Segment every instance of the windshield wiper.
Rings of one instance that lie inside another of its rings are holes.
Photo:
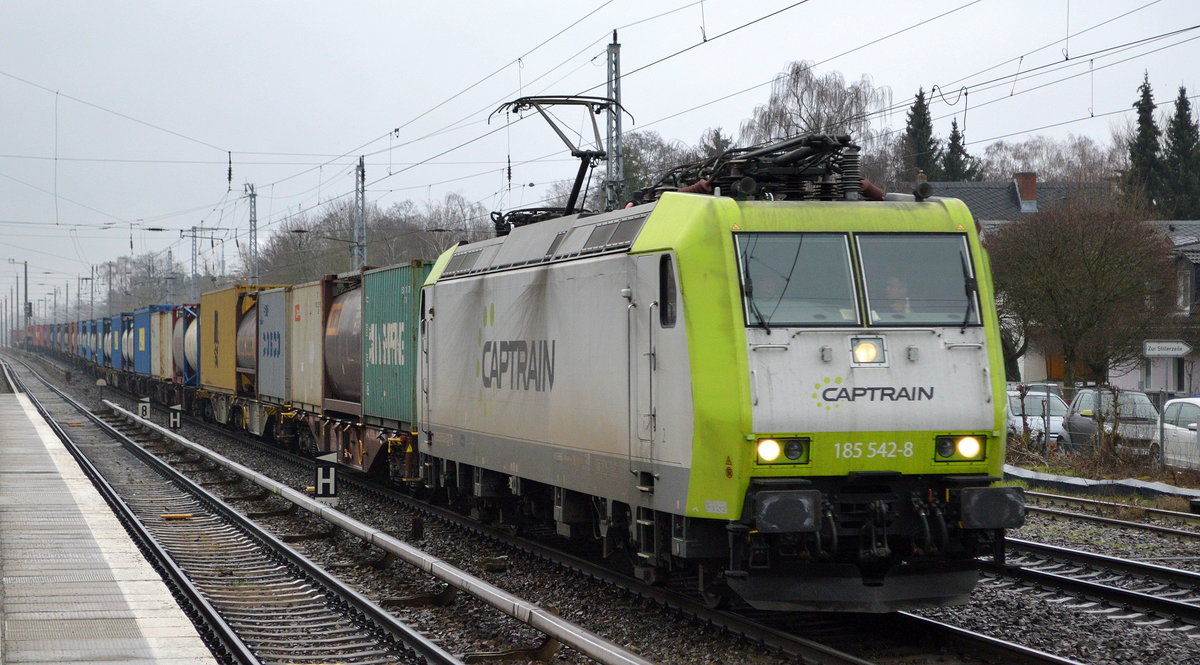
[[[750,273],[750,268],[749,264],[751,257],[745,256],[743,275],[743,279],[745,287],[745,292],[749,305],[749,310],[754,317],[758,325],[766,331],[769,337],[770,329],[768,322],[761,312],[758,306],[753,293],[753,282]]]
[[[960,257],[964,281],[964,285],[967,301],[967,306],[961,327],[960,332],[964,331],[970,321],[970,316],[975,304],[975,295],[977,294],[978,286],[977,279],[971,276],[964,254],[960,253]]]

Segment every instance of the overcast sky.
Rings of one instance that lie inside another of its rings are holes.
[[[407,199],[422,204],[454,191],[493,210],[539,203],[551,182],[573,177],[577,164],[543,120],[531,116],[505,127],[505,115],[487,119],[500,102],[525,94],[604,94],[606,44],[619,29],[625,106],[636,120],[626,130],[650,129],[692,144],[706,128],[721,126],[731,134],[768,95],[769,83],[792,60],[814,61],[818,74],[834,72],[890,88],[895,103],[907,105],[919,87],[945,89],[934,98],[935,131],[945,138],[955,116],[976,155],[999,136],[1018,141],[1036,133],[1062,138],[1071,133],[1107,141],[1115,124],[1129,122],[1143,72],[1148,70],[1160,111],[1169,111],[1180,85],[1200,93],[1200,1],[1184,0],[771,1],[742,0],[439,2],[54,1],[0,1],[0,295],[7,296],[16,270],[6,262],[29,260],[33,301],[89,272],[91,266],[131,253],[172,250],[186,268],[192,244],[179,233],[194,226],[223,227],[224,243],[203,243],[202,262],[237,261],[235,242],[247,242],[246,182],[257,185],[260,235],[288,216],[353,193],[356,158],[367,154],[368,200],[384,208]],[[562,113],[573,130],[590,130],[581,114]],[[887,122],[902,129],[905,108]],[[511,188],[504,164],[514,163]],[[226,177],[232,155],[232,187]]]

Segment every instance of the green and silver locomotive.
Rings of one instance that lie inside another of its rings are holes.
[[[846,137],[810,136],[755,150],[738,150],[674,174],[644,203],[604,214],[567,216],[523,225],[500,237],[451,249],[439,258],[423,289],[420,343],[419,448],[423,482],[495,521],[553,524],[561,535],[598,540],[609,555],[625,555],[642,578],[655,582],[678,570],[697,575],[701,589],[715,603],[738,597],[756,608],[877,612],[964,600],[976,584],[976,556],[1002,551],[1003,531],[1024,522],[1021,491],[997,486],[1004,458],[1005,399],[1001,349],[987,260],[968,209],[957,200],[863,191],[856,149]]]

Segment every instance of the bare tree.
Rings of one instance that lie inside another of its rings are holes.
[[[1175,275],[1171,242],[1155,227],[1144,222],[1145,212],[1077,200],[998,228],[987,235],[986,244],[991,254],[998,306],[1009,316],[1026,323],[1026,333],[1048,351],[1061,353],[1066,362],[1066,383],[1073,386],[1077,365],[1085,365],[1096,378],[1103,378],[1112,370],[1139,360],[1142,343],[1174,308]]]
[[[1038,173],[1039,179],[1049,181],[1072,182],[1115,182],[1118,177],[1127,152],[1118,139],[1106,144],[1098,142],[1090,137],[1072,135],[1061,141],[1038,135],[1017,143],[998,141],[987,146],[982,162],[985,180],[1009,180],[1014,172],[1031,171]]]
[[[795,61],[774,81],[768,102],[755,108],[750,119],[743,123],[741,129],[742,141],[746,144],[759,143],[794,135],[808,133],[850,134],[863,146],[874,139],[877,126],[881,126],[884,114],[892,99],[890,87],[876,87],[870,77],[866,75],[856,82],[847,83],[842,74],[834,71],[820,77],[814,72],[812,63],[805,61]]]

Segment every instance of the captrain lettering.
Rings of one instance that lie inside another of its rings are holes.
[[[822,399],[827,402],[850,401],[925,401],[934,399],[934,390],[933,386],[925,387],[884,387],[827,388],[821,394]]]
[[[556,340],[508,340],[504,341],[484,341],[481,356],[481,371],[483,386],[487,388],[520,390],[549,391],[553,388]]]

